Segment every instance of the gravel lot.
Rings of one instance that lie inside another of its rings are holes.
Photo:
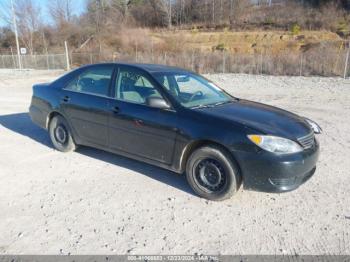
[[[281,107],[316,120],[324,128],[324,134],[319,137],[322,149],[318,169],[314,177],[296,191],[283,194],[268,194],[242,190],[232,199],[222,202],[210,202],[195,196],[182,176],[148,165],[91,148],[80,148],[77,152],[66,154],[53,150],[46,132],[32,124],[27,112],[29,106],[33,83],[50,81],[63,72],[14,72],[0,69],[0,254],[195,254],[350,254],[350,80],[331,78],[278,77],[239,75],[214,75],[208,76],[228,91],[239,97],[259,101]]]

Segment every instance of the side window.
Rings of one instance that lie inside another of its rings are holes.
[[[145,104],[148,97],[162,97],[158,91],[145,74],[141,71],[134,69],[126,69],[122,68],[119,72],[115,90],[116,90],[115,97],[117,99],[140,104]]]
[[[100,67],[91,68],[87,69],[66,86],[66,89],[79,92],[88,93],[107,96],[112,75],[114,67],[112,66],[98,66]]]
[[[164,75],[157,75],[156,78],[160,84],[161,84],[168,90],[170,90],[170,87],[168,77]]]
[[[135,86],[139,87],[154,88],[152,84],[150,83],[148,79],[143,76],[140,76],[136,83],[135,82]]]

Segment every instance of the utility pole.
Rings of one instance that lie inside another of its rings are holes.
[[[15,11],[14,7],[13,0],[11,0],[11,5],[12,13],[13,23],[15,34],[17,50],[18,62],[19,69],[22,69],[22,66],[20,54],[20,50],[18,36],[17,25]]]

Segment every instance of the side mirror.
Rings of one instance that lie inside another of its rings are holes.
[[[169,109],[170,107],[170,106],[163,98],[155,97],[148,97],[146,100],[146,104],[151,107],[155,108],[164,109]]]

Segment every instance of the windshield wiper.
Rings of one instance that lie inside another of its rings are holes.
[[[206,108],[210,108],[225,104],[233,102],[231,101],[226,101],[224,102],[220,102],[212,104],[206,104],[206,105],[204,104],[192,107],[190,108],[193,109]]]
[[[197,106],[191,107],[191,109],[206,108],[210,108],[215,107],[221,105],[228,104],[234,102],[234,100],[230,100],[226,101],[223,101],[211,104],[202,104]],[[238,101],[237,97],[235,100]]]
[[[219,103],[212,104],[212,106],[217,106],[227,104],[232,102],[230,99],[229,101],[217,102]]]
[[[211,105],[206,105],[202,104],[204,105],[198,105],[190,108],[192,109],[207,108],[209,108],[213,106]]]

